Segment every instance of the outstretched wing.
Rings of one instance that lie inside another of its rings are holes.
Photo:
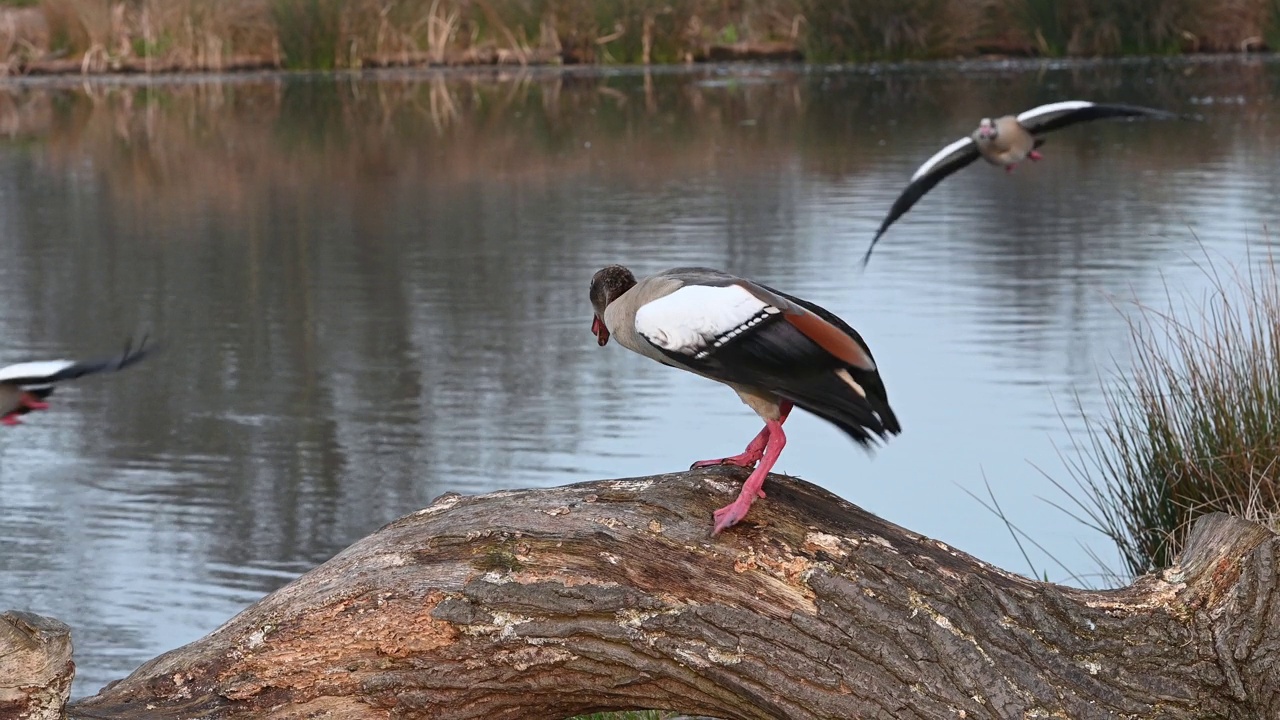
[[[874,372],[875,365],[865,347],[838,327],[800,305],[761,286],[739,279],[715,285],[688,284],[639,308],[635,316],[636,332],[675,364],[712,379],[772,392],[832,422],[860,443],[866,445],[876,436],[883,437],[889,432],[865,390],[853,377],[852,370]]]
[[[1054,131],[1074,124],[1107,118],[1130,117],[1144,117],[1156,119],[1177,119],[1177,114],[1162,110],[1123,104],[1103,104],[1076,100],[1046,104],[1023,112],[1016,117],[1018,123],[1030,132],[1038,135]]]
[[[146,345],[146,336],[135,348],[133,342],[129,340],[121,354],[113,357],[83,361],[61,360],[27,362],[11,365],[0,369],[0,383],[21,387],[30,391],[47,395],[53,384],[98,372],[120,370],[139,361],[152,351],[152,347]]]
[[[888,214],[880,226],[862,260],[863,267],[868,263],[874,247],[880,238],[895,221],[905,213],[931,189],[946,177],[974,162],[980,155],[976,143],[970,138],[966,137],[951,143],[930,158],[915,171],[909,183],[892,205]]]

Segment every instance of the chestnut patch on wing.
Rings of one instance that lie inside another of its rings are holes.
[[[789,313],[785,314],[786,320],[825,350],[841,360],[853,366],[869,371],[874,371],[877,367],[866,352],[848,335],[836,327],[814,314],[807,312],[793,314]]]

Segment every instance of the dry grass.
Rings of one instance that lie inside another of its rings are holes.
[[[989,51],[1049,55],[1104,55],[1257,49],[1280,41],[1280,0],[145,0],[37,0],[0,1],[0,50],[10,68],[39,66],[94,71],[120,69],[221,69],[249,59],[270,66],[313,69],[432,63],[670,63],[705,59],[716,46],[795,46],[811,61],[832,61],[969,56]]]
[[[1197,0],[1076,0],[1024,0],[1020,21],[1030,32],[1037,50],[1042,54],[1071,55],[1169,54],[1185,51],[1230,51],[1259,46],[1266,25],[1276,22],[1266,1],[1258,0],[1222,0],[1216,3]]]
[[[1169,298],[1166,308],[1141,307],[1131,325],[1134,347],[1132,368],[1106,390],[1107,412],[1104,417],[1088,419],[1088,439],[1071,468],[1082,494],[1076,499],[1086,521],[1114,540],[1131,576],[1169,565],[1182,546],[1191,522],[1202,513],[1220,511],[1272,523],[1280,506],[1280,320],[1280,276],[1270,254],[1259,269],[1222,273],[1209,262],[1204,268],[1214,287],[1204,298]]]

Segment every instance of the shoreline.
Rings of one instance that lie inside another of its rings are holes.
[[[47,86],[90,83],[119,84],[173,84],[185,82],[218,82],[251,81],[255,79],[332,77],[377,78],[447,77],[472,78],[489,75],[497,79],[508,77],[567,76],[593,77],[680,74],[701,72],[740,75],[785,72],[836,72],[858,74],[882,74],[957,70],[967,72],[1030,71],[1048,68],[1074,68],[1155,63],[1186,66],[1251,62],[1267,63],[1280,61],[1280,52],[1190,53],[1175,55],[1134,55],[1118,57],[1037,57],[992,55],[947,59],[820,63],[800,61],[746,61],[738,60],[653,64],[612,64],[515,63],[387,64],[325,70],[291,69],[256,60],[205,68],[168,67],[146,71],[132,64],[126,67],[84,71],[60,65],[33,72],[0,74],[0,86],[32,85]]]
[[[602,63],[580,62],[559,52],[540,49],[509,51],[493,47],[471,48],[437,60],[424,52],[406,52],[364,57],[348,66],[329,68],[290,68],[278,57],[254,55],[233,56],[210,63],[188,63],[172,60],[159,60],[148,57],[104,57],[87,54],[77,58],[46,58],[30,60],[8,61],[5,76],[32,77],[78,75],[154,75],[228,73],[260,71],[331,72],[394,69],[423,69],[509,67],[621,67],[636,63]],[[648,63],[652,67],[676,67],[733,63],[806,63],[799,44],[780,42],[709,45],[706,51],[679,62]]]

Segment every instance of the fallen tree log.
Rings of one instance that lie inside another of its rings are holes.
[[[445,495],[423,510],[395,521],[249,608],[206,637],[163,655],[69,709],[72,718],[492,718],[549,719],[608,709],[663,708],[724,718],[1280,718],[1280,594],[1275,593],[1278,537],[1259,526],[1218,514],[1199,519],[1180,564],[1116,591],[1082,591],[1018,577],[871,515],[814,485],[773,475],[746,522],[710,538],[711,512],[735,493],[743,474],[719,468],[679,474],[468,497]]]
[[[0,720],[57,720],[63,716],[63,710],[69,697],[74,673],[70,628],[60,621],[26,612],[12,610],[0,614]]]

